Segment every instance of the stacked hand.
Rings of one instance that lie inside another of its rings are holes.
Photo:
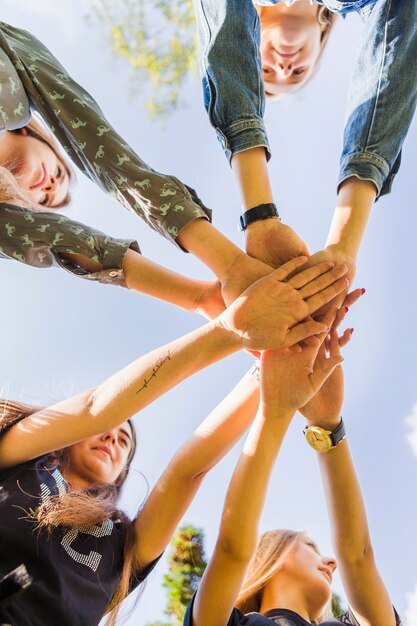
[[[329,344],[329,354],[327,358],[324,344],[327,333],[323,333],[318,336],[313,336],[289,348],[265,351],[261,358],[261,379],[262,401],[279,414],[285,415],[289,412],[294,412],[301,406],[305,405],[314,398],[321,387],[338,368],[343,360],[341,356],[338,341],[336,346],[334,341]],[[322,320],[327,327],[331,326],[336,316],[337,308],[332,306]]]
[[[328,332],[327,318],[320,322],[308,318],[338,295],[347,289],[349,282],[344,276],[348,268],[344,265],[334,267],[332,263],[319,264],[290,278],[291,273],[305,265],[306,257],[300,257],[287,263],[269,275],[251,285],[218,319],[221,325],[239,339],[242,346],[254,350],[271,349],[291,346],[314,334]]]
[[[301,239],[289,226],[284,224],[277,218],[272,218],[252,223],[248,226],[245,232],[246,238],[246,251],[248,255],[265,263],[273,268],[277,268],[291,259],[301,256],[310,256],[309,251],[306,245]]]
[[[343,379],[343,369],[339,366],[332,373],[315,395],[305,405],[298,408],[299,413],[307,418],[307,422],[313,423],[320,426],[331,429],[339,424],[343,399],[344,390]],[[363,293],[361,289],[357,289],[348,295],[345,300],[342,308],[338,311],[330,334],[320,348],[316,361],[319,367],[325,362],[328,353],[335,355],[340,355],[340,351],[350,340],[353,332],[353,328],[349,328],[339,338],[337,329],[343,320],[347,312],[347,308],[357,301]]]

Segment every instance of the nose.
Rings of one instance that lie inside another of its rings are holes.
[[[337,563],[335,558],[333,557],[324,557],[323,560],[324,565],[330,569],[331,569],[332,573],[336,570],[337,566]]]
[[[293,59],[280,57],[277,61],[276,70],[277,73],[280,77],[285,79],[292,75],[293,67]]]
[[[115,432],[113,431],[108,431],[104,433],[103,433],[102,437],[101,437],[103,441],[107,442],[111,442],[114,445],[116,442],[117,437]]]
[[[57,179],[53,176],[49,176],[45,182],[42,188],[43,191],[48,192],[52,192],[56,190],[57,186]]]

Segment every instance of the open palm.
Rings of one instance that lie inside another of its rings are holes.
[[[244,347],[254,350],[271,349],[291,346],[314,334],[325,332],[328,328],[325,323],[312,320],[303,321],[347,288],[348,282],[343,276],[348,269],[344,265],[333,267],[332,263],[319,264],[288,279],[289,275],[306,262],[306,257],[301,257],[287,263],[277,270],[252,285],[230,306],[220,318],[225,327],[241,338]]]

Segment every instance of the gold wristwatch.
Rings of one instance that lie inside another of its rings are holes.
[[[335,430],[331,431],[326,430],[319,426],[306,426],[303,431],[304,434],[309,445],[315,450],[321,453],[325,453],[334,448],[343,440],[346,438],[346,432],[343,420],[341,417],[340,423]]]

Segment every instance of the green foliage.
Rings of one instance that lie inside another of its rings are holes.
[[[204,552],[204,533],[202,529],[190,525],[180,527],[171,542],[172,550],[169,556],[169,573],[165,575],[163,585],[167,592],[168,600],[165,613],[170,619],[170,624],[154,623],[147,626],[181,626],[187,605],[197,589],[203,573],[207,564]]]
[[[341,597],[337,594],[333,592],[331,602],[331,607],[333,615],[336,618],[343,614],[346,610],[347,609],[344,609],[342,605],[342,601]]]
[[[146,106],[151,117],[164,117],[179,106],[181,88],[190,71],[196,68],[197,48],[192,0],[155,0],[151,3],[147,0],[95,0],[93,11],[96,17],[101,21],[108,32],[112,52],[116,57],[125,59],[132,68],[131,87],[131,95],[148,92],[149,96],[146,102]]]

